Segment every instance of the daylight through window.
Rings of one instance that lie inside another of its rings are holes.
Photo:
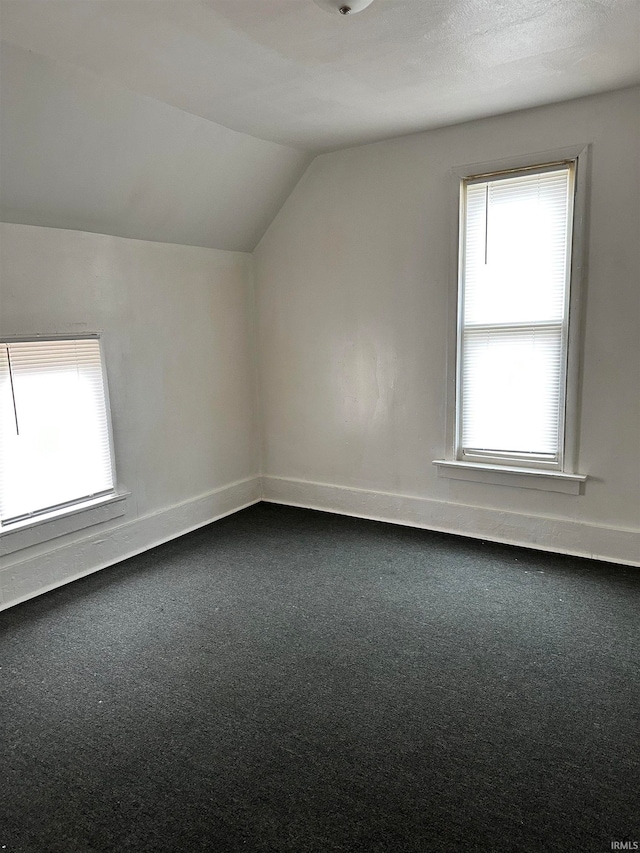
[[[457,459],[562,469],[568,330],[569,282],[571,259],[574,165],[562,163],[531,170],[466,179],[462,185],[461,244],[457,387]]]
[[[113,493],[114,484],[108,412],[99,341],[95,336],[86,338],[3,342],[0,346],[0,519],[4,525],[60,508],[77,505],[99,496]]]

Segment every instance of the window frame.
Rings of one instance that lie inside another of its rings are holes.
[[[578,493],[587,476],[578,473],[578,452],[579,402],[581,378],[580,363],[581,328],[582,320],[580,309],[586,256],[586,228],[587,194],[589,182],[589,145],[583,144],[530,154],[520,155],[499,160],[455,167],[450,171],[452,206],[450,280],[446,391],[445,458],[434,460],[440,476],[574,493]],[[462,454],[460,443],[460,395],[462,299],[461,283],[464,254],[464,184],[500,175],[511,176],[545,169],[557,164],[572,164],[573,178],[572,228],[566,310],[563,404],[561,411],[561,450],[558,462],[538,459],[527,460],[509,455],[486,456]]]
[[[5,555],[21,549],[125,514],[128,493],[118,490],[109,389],[103,338],[101,332],[0,336],[0,344],[87,340],[97,340],[100,359],[102,384],[107,421],[107,430],[112,481],[112,489],[101,493],[82,497],[64,504],[42,509],[8,522],[0,523],[1,553]]]

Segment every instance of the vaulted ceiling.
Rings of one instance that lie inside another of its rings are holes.
[[[4,219],[200,245],[251,250],[314,153],[631,85],[640,81],[640,4],[635,0],[379,0],[356,16],[331,15],[306,0],[1,0],[3,48],[2,94],[2,202]]]

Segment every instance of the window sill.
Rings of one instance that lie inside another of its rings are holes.
[[[588,476],[583,475],[518,467],[493,465],[489,464],[442,460],[434,460],[433,464],[438,468],[438,476],[453,479],[499,485],[505,485],[520,488],[526,488],[578,495]]]
[[[68,508],[37,517],[37,519],[27,519],[5,527],[0,532],[0,556],[5,556],[28,547],[125,515],[128,493],[121,493],[96,499]]]

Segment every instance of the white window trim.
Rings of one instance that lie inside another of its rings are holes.
[[[580,365],[581,317],[580,311],[582,283],[586,264],[586,219],[589,161],[589,145],[583,144],[504,159],[455,167],[451,171],[451,193],[450,284],[446,387],[445,458],[433,460],[440,476],[481,482],[580,494],[587,476],[578,472],[579,388],[581,377]],[[575,181],[568,317],[567,363],[564,414],[564,438],[562,467],[556,464],[545,467],[533,462],[531,467],[514,465],[513,460],[505,460],[504,465],[494,458],[487,462],[457,458],[458,333],[458,310],[460,247],[461,184],[467,178],[503,172],[529,169],[561,161],[575,161]]]
[[[6,556],[28,547],[42,543],[122,516],[126,513],[128,493],[117,493],[86,501],[61,510],[57,510],[28,519],[4,526],[0,534],[0,556]]]
[[[103,341],[101,332],[88,332],[82,333],[2,336],[0,343],[70,340],[97,339],[99,344],[110,451],[113,488],[109,493],[77,502],[70,505],[39,513],[12,523],[4,524],[0,527],[0,556],[5,556],[34,545],[40,544],[59,537],[124,515],[127,510],[127,500],[131,493],[118,490],[116,471],[109,390]]]
[[[520,467],[496,465],[455,460],[434,460],[439,476],[454,479],[498,485],[505,485],[571,494],[580,494],[581,485],[587,480],[586,475],[570,474],[562,472]]]

